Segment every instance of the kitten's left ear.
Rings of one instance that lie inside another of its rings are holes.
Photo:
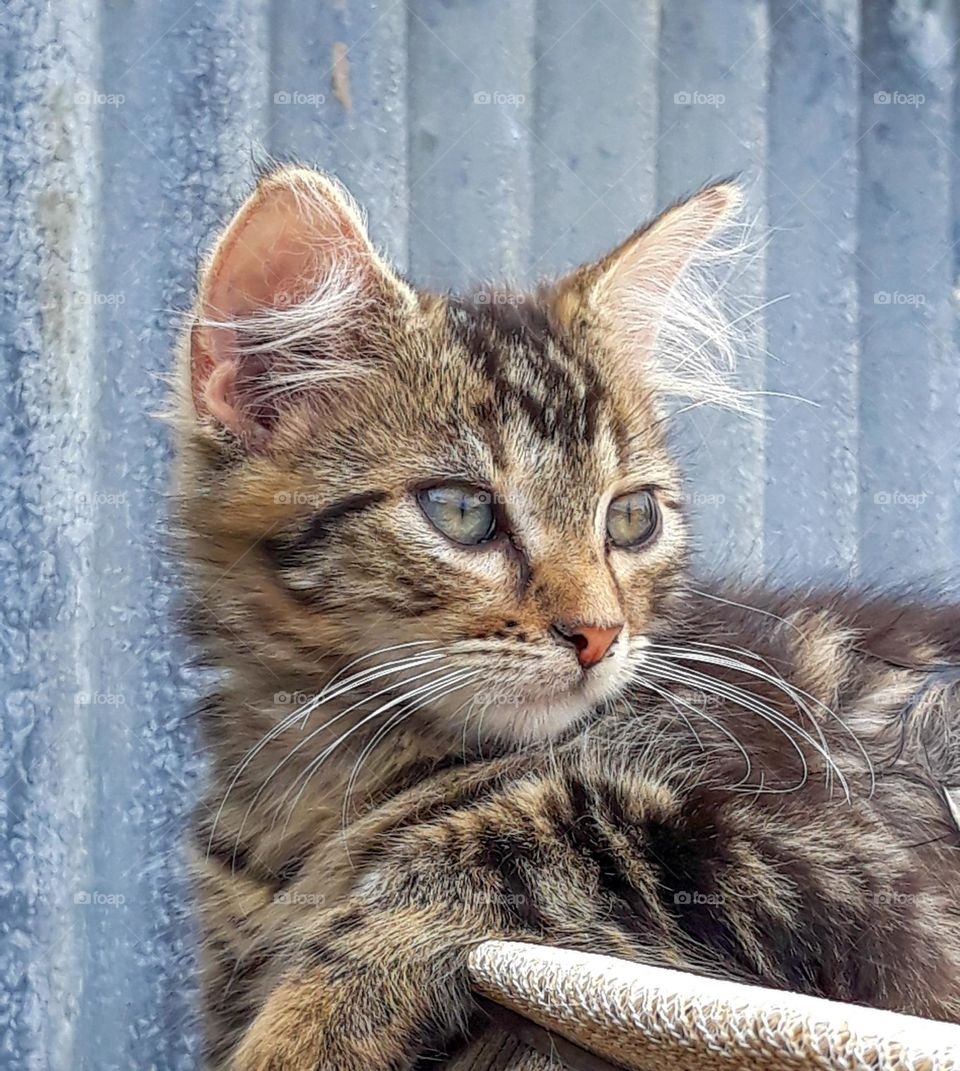
[[[694,301],[681,292],[688,271],[709,247],[712,239],[743,202],[739,186],[725,182],[708,187],[664,212],[596,263],[582,267],[558,283],[554,292],[554,307],[560,320],[569,326],[585,319],[598,322],[608,341],[607,349],[623,364],[625,373],[632,371],[670,393],[691,393],[691,382],[682,386],[672,381],[669,368],[654,368],[653,358],[661,334],[675,312],[688,319],[688,329],[695,335],[709,317],[703,305],[696,309],[699,297],[709,302],[709,295],[694,295]],[[655,383],[658,371],[661,375],[661,384]],[[686,340],[693,346],[698,342],[695,338]]]

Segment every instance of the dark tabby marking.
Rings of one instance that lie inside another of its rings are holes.
[[[264,548],[274,565],[281,569],[293,569],[303,564],[310,551],[323,543],[336,527],[336,522],[346,516],[361,512],[387,499],[387,492],[380,490],[372,490],[346,496],[321,510],[312,517],[302,531],[293,537],[275,537],[265,540]]]

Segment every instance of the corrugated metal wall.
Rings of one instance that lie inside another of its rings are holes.
[[[8,1],[2,5],[0,333],[4,347],[0,460],[0,629],[3,801],[0,846],[0,1067],[37,1069],[182,1068],[193,1066],[189,935],[175,878],[178,825],[196,784],[188,706],[194,691],[168,616],[173,596],[163,540],[168,435],[149,415],[162,399],[176,312],[187,306],[195,259],[250,178],[251,145],[335,169],[369,208],[375,235],[416,279],[443,286],[503,273],[521,280],[565,267],[612,244],[655,208],[710,177],[745,170],[754,213],[771,234],[738,283],[747,295],[788,296],[748,326],[756,357],[742,369],[747,386],[814,399],[820,408],[770,398],[765,423],[696,410],[684,428],[705,561],[794,579],[858,577],[886,581],[956,577],[960,551],[958,411],[960,380],[954,337],[960,205],[956,52],[960,21],[954,0],[865,0],[861,10],[845,0],[513,0],[378,0]]]

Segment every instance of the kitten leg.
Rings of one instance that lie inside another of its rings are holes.
[[[607,909],[584,888],[578,868],[563,863],[564,851],[557,848],[549,814],[566,805],[552,778],[530,779],[504,794],[495,793],[481,806],[455,807],[429,821],[415,822],[415,807],[408,806],[402,829],[389,824],[371,838],[350,843],[350,858],[371,864],[351,880],[351,891],[332,908],[308,912],[289,910],[251,954],[250,961],[267,965],[248,993],[253,1020],[226,1066],[231,1071],[399,1071],[410,1068],[422,1053],[439,1049],[463,1031],[474,1009],[465,968],[470,948],[489,938],[551,942],[638,959],[639,941],[623,933]],[[308,902],[311,892],[343,885],[335,868],[319,860],[288,893],[290,905]],[[549,917],[542,917],[536,899],[550,901]],[[650,958],[670,962],[669,953],[661,948]],[[540,868],[553,871],[553,883],[544,881]]]
[[[960,918],[952,892],[950,851],[902,827],[890,828],[875,808],[888,791],[846,805],[813,791],[752,799],[702,784],[685,788],[624,773],[612,780],[592,766],[491,784],[488,795],[429,817],[412,805],[405,818],[351,844],[351,858],[362,866],[347,895],[334,909],[289,915],[256,952],[267,969],[251,991],[254,1018],[227,1067],[235,1071],[407,1071],[423,1053],[440,1049],[463,1029],[473,1010],[465,967],[470,948],[488,938],[539,941],[742,981],[953,1020],[960,1012]],[[329,860],[298,880],[291,903],[332,881]],[[916,797],[917,834],[935,822],[939,801]]]
[[[437,1047],[464,1030],[471,1006],[466,973],[467,953],[474,944],[501,929],[493,919],[467,910],[458,918],[454,905],[430,904],[425,896],[418,903],[391,906],[359,897],[327,913],[304,931],[301,947],[282,958],[289,966],[278,979],[228,1065],[234,1071],[396,1071],[410,1067],[419,1054]]]

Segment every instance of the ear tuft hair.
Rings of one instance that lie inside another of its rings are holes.
[[[595,264],[583,268],[559,284],[563,301],[588,307],[607,337],[607,347],[621,374],[639,376],[665,398],[683,398],[696,404],[705,403],[750,412],[749,398],[736,388],[732,375],[741,340],[737,327],[750,313],[730,317],[724,305],[729,277],[747,245],[743,226],[734,221],[743,199],[739,186],[729,181],[709,186],[671,207]]]
[[[363,358],[379,316],[390,307],[402,308],[415,302],[412,293],[379,256],[368,237],[363,214],[348,192],[334,179],[303,167],[282,167],[265,174],[222,235],[202,275],[191,339],[191,390],[198,418],[216,421],[249,445],[265,443],[286,399],[325,389],[332,383],[357,378],[367,370]]]

